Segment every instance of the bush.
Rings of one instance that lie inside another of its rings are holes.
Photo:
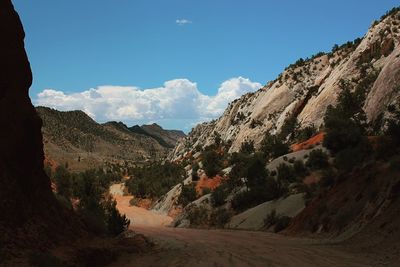
[[[279,216],[277,223],[275,224],[274,231],[276,233],[281,231],[287,228],[289,225],[291,221],[291,218],[287,216],[281,216],[280,218]]]
[[[313,170],[317,170],[325,168],[329,166],[328,157],[328,155],[321,149],[314,149],[316,150],[312,150],[309,154],[309,157],[306,163],[307,167],[308,167]]]
[[[368,155],[371,150],[371,148],[367,139],[365,138],[363,142],[361,142],[358,146],[345,149],[337,153],[334,162],[337,169],[341,171],[346,172],[351,171],[354,167],[358,166],[363,163],[365,159]]]
[[[106,220],[108,233],[114,236],[118,235],[124,231],[128,228],[130,224],[130,220],[126,218],[126,216],[120,214],[116,207],[116,201],[110,198],[105,201],[104,205],[106,216]]]
[[[168,162],[163,163],[152,163],[139,167],[129,169],[129,173],[132,173],[135,178],[129,180],[125,182],[126,188],[127,186],[129,192],[133,195],[140,198],[159,198],[170,190],[172,186],[174,186],[182,181],[185,174],[185,170],[181,165]]]
[[[212,213],[210,217],[210,221],[211,226],[221,227],[222,228],[224,227],[226,223],[228,223],[231,217],[232,217],[232,213],[223,208],[219,208]]]
[[[199,169],[199,165],[196,161],[192,166],[192,170],[191,174],[192,176],[192,181],[197,181],[199,180],[199,176],[198,176],[197,172]]]
[[[281,128],[281,130],[279,134],[279,138],[282,140],[285,140],[289,135],[289,139],[292,139],[299,126],[297,119],[295,116],[292,116],[285,120],[285,121]]]
[[[278,183],[274,178],[268,177],[263,185],[253,187],[248,190],[239,193],[235,195],[231,203],[233,208],[238,211],[242,211],[260,204],[280,197],[287,192],[287,188],[282,183]]]
[[[212,150],[208,150],[203,152],[203,158],[202,162],[203,164],[203,168],[205,172],[208,177],[213,177],[218,174],[218,173],[221,169],[222,164],[221,159],[221,158],[216,151]]]
[[[295,136],[296,142],[302,142],[307,140],[314,136],[317,132],[317,130],[314,125],[310,125],[296,131]]]
[[[67,169],[63,166],[59,165],[56,169],[54,175],[54,181],[56,185],[57,191],[58,194],[68,199],[69,198],[71,197],[72,191],[71,176]]]
[[[267,133],[262,141],[261,146],[261,150],[265,155],[267,159],[273,159],[286,154],[289,152],[289,146],[285,143],[283,142],[281,138],[277,137],[276,135],[272,135],[268,133]]]
[[[276,233],[281,231],[287,228],[287,227],[290,223],[291,219],[290,217],[277,214],[275,209],[268,214],[264,220],[264,225],[268,227],[273,226],[274,226],[274,232]]]
[[[329,187],[333,185],[334,185],[336,177],[336,173],[335,172],[332,168],[327,168],[329,169],[324,170],[322,174],[321,180],[320,181],[320,185],[323,187]]]
[[[224,185],[220,185],[222,186],[217,187],[212,193],[211,197],[212,201],[214,207],[218,207],[224,204],[225,204],[226,199],[229,194],[228,188]]]
[[[254,143],[254,141],[245,141],[241,143],[240,153],[249,154],[251,154],[255,152]]]
[[[282,163],[277,167],[277,173],[278,173],[277,177],[278,181],[284,182],[287,183],[295,182],[296,180],[296,176],[294,170],[294,168],[286,164]]]
[[[276,213],[276,210],[274,209],[269,213],[268,213],[266,218],[264,220],[264,225],[268,227],[269,227],[276,224],[277,222],[278,217]]]
[[[197,199],[197,195],[196,190],[194,184],[190,184],[188,185],[183,185],[182,187],[182,191],[179,197],[178,202],[180,204],[185,207],[187,205]]]
[[[240,186],[241,182],[241,178],[246,178],[246,183],[248,187],[256,185],[262,185],[265,179],[268,175],[268,172],[265,167],[265,160],[262,154],[258,153],[253,155],[249,155],[242,153],[236,153],[232,155],[230,162],[234,165],[230,174],[231,178],[227,182],[233,187]]]
[[[342,80],[340,84],[343,90],[342,91],[338,98],[338,102],[336,107],[328,106],[324,119],[324,122],[326,130],[326,134],[324,138],[323,145],[327,148],[334,154],[335,154],[342,150],[357,146],[360,142],[365,132],[366,120],[366,116],[362,108],[363,102],[366,94],[360,91],[364,90],[355,90],[356,92],[352,93],[349,82]]]
[[[187,217],[190,222],[191,226],[204,226],[209,224],[209,211],[206,207],[202,206],[197,207],[199,206],[192,205],[194,206],[188,206],[191,208],[189,208]]]
[[[296,160],[295,162],[294,160],[293,168],[296,176],[302,178],[308,175],[308,171],[304,164],[302,160]]]

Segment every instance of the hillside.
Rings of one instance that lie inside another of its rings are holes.
[[[301,59],[287,68],[278,78],[256,92],[247,94],[231,103],[219,119],[196,126],[187,137],[181,140],[169,156],[170,160],[184,168],[186,174],[177,185],[169,187],[169,192],[160,197],[153,207],[154,212],[174,217],[172,225],[179,228],[221,228],[278,232],[288,235],[310,236],[331,242],[357,253],[368,253],[373,266],[398,263],[398,239],[400,232],[396,224],[399,220],[400,174],[399,170],[400,140],[400,50],[399,42],[400,8],[394,8],[374,23],[364,37],[340,46],[335,45],[330,53],[319,53],[309,59]],[[134,189],[140,187],[134,179],[127,185]]]
[[[182,138],[186,137],[186,136],[183,131],[175,130],[166,130],[162,129],[159,125],[155,124],[147,125],[142,125],[141,128],[151,136],[156,137],[163,140],[169,147],[174,148],[177,142]]]
[[[68,163],[70,169],[77,171],[95,167],[106,163],[110,163],[123,165],[127,164],[130,165],[147,161],[151,161],[158,160],[166,156],[170,148],[179,137],[174,131],[167,131],[158,126],[158,131],[153,134],[145,130],[148,126],[137,126],[129,128],[121,122],[108,122],[104,124],[99,124],[92,119],[82,111],[74,111],[62,112],[52,109],[44,107],[37,107],[37,111],[43,122],[42,131],[43,135],[45,155],[50,159],[60,164]]]
[[[266,132],[279,133],[283,128],[290,131],[288,127],[296,123],[299,129],[311,126],[317,128],[321,126],[327,107],[336,103],[338,95],[344,88],[343,84],[350,88],[363,90],[365,102],[363,107],[369,122],[380,128],[382,119],[388,116],[387,107],[399,102],[400,93],[398,89],[400,85],[400,14],[395,13],[383,16],[380,21],[375,21],[365,36],[340,46],[335,45],[330,53],[318,53],[308,59],[300,59],[295,63],[289,66],[273,81],[253,93],[249,93],[234,101],[230,104],[221,117],[216,120],[198,125],[190,133],[187,138],[178,143],[170,157],[172,160],[182,156],[192,148],[197,147],[204,147],[213,143],[216,133],[225,142],[230,143],[229,152],[237,152],[244,140],[252,140],[258,149]]]

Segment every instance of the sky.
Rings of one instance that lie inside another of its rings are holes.
[[[255,91],[270,80],[274,80],[285,67],[301,57],[305,58],[320,51],[330,51],[334,44],[340,44],[364,35],[373,21],[395,6],[399,6],[399,1],[389,0],[335,0],[309,0],[305,1],[291,0],[271,1],[261,0],[80,0],[12,0],[22,19],[26,34],[26,48],[34,75],[34,82],[29,93],[34,104],[47,106],[62,110],[81,109],[98,122],[114,120],[123,122],[130,126],[136,124],[157,123],[168,129],[180,129],[187,132],[197,123],[213,119],[221,115],[229,102],[248,92]]]

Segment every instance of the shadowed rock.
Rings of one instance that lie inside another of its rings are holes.
[[[44,157],[41,130],[41,120],[38,116],[29,98],[28,91],[32,81],[32,74],[29,62],[24,47],[24,40],[25,34],[20,20],[10,0],[0,0],[0,126],[0,249],[29,248],[34,246],[38,248],[45,247],[57,240],[61,236],[65,236],[74,231],[69,231],[64,227],[76,221],[75,216],[70,216],[70,212],[60,207],[54,197],[50,187],[50,181],[43,171],[43,161]]]

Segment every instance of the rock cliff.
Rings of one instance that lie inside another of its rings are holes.
[[[266,132],[274,133],[279,132],[284,124],[290,119],[296,119],[301,128],[312,124],[317,128],[321,126],[327,106],[335,104],[338,94],[343,90],[344,84],[354,90],[362,86],[365,93],[365,102],[364,107],[368,120],[374,122],[385,117],[388,106],[399,101],[400,66],[400,13],[397,9],[381,18],[380,22],[375,22],[363,38],[359,38],[340,46],[335,46],[330,53],[319,53],[306,60],[301,59],[284,70],[276,80],[270,82],[256,92],[247,94],[229,104],[222,116],[216,120],[198,125],[191,132],[187,138],[178,143],[170,157],[172,159],[178,158],[196,146],[205,146],[214,143],[214,133],[220,134],[222,140],[231,144],[230,152],[238,151],[243,140],[253,140],[256,146],[259,145]]]
[[[0,123],[2,127],[0,131],[0,234],[0,260],[4,260],[9,255],[6,251],[18,247],[17,253],[21,252],[23,248],[34,248],[41,249],[75,232],[72,227],[68,229],[68,225],[74,225],[75,229],[79,229],[73,216],[59,206],[52,193],[50,186],[50,181],[43,171],[43,161],[44,157],[41,130],[41,121],[31,103],[28,93],[29,88],[32,82],[32,75],[29,62],[24,47],[24,31],[18,15],[15,11],[10,0],[0,0]]]

